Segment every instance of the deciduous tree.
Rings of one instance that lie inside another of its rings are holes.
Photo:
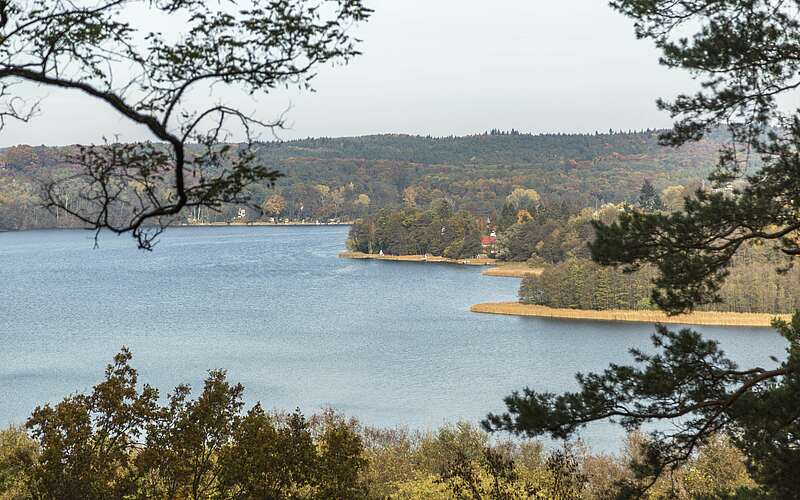
[[[70,162],[78,168],[73,174],[48,179],[43,190],[47,207],[64,210],[90,227],[132,234],[142,248],[151,249],[154,239],[182,208],[202,206],[218,210],[223,203],[248,203],[247,187],[259,182],[273,183],[281,174],[257,158],[254,145],[260,130],[282,127],[284,118],[266,119],[221,102],[199,105],[188,97],[199,88],[232,87],[250,94],[265,93],[278,86],[293,85],[308,88],[318,64],[346,61],[358,54],[349,26],[368,18],[370,11],[360,0],[328,0],[319,5],[297,0],[261,0],[209,2],[194,0],[103,0],[86,4],[60,0],[35,0],[30,2],[2,1],[0,9],[0,126],[8,119],[29,120],[39,104],[22,102],[14,92],[16,83],[29,82],[54,90],[73,90],[118,113],[124,119],[143,127],[157,142],[133,144],[112,143],[78,148]],[[174,32],[168,34],[152,31],[150,19],[169,15]],[[244,140],[235,145],[222,145],[234,127],[241,131]],[[79,192],[84,204],[69,204],[66,194]],[[144,10],[135,17],[131,13],[133,9]]]
[[[277,217],[284,213],[286,206],[286,201],[282,195],[275,193],[268,197],[264,202],[261,207],[263,212],[273,217]]]

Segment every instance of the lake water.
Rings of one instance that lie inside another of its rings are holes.
[[[248,402],[261,401],[267,407],[313,412],[329,405],[370,425],[430,428],[461,419],[477,422],[488,412],[503,410],[502,397],[525,386],[556,392],[575,389],[574,372],[603,369],[609,362],[626,362],[628,347],[648,347],[653,325],[566,321],[474,314],[467,310],[472,303],[516,299],[517,279],[481,276],[480,269],[452,265],[339,260],[348,227],[217,227],[169,229],[153,253],[138,251],[130,238],[104,235],[94,250],[91,232],[73,231],[42,231],[0,233],[0,426],[23,422],[37,404],[57,401],[69,393],[87,391],[102,378],[104,367],[123,344],[131,348],[141,379],[166,392],[183,381],[198,387],[208,369],[226,368],[232,380],[244,383]],[[783,354],[784,342],[770,329],[697,327],[720,342],[742,365],[770,365],[769,356]],[[581,435],[595,450],[617,450],[621,431],[604,423],[586,429]]]

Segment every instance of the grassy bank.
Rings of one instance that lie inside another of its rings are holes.
[[[360,252],[344,251],[339,254],[339,258],[385,260],[392,261],[415,262],[440,263],[481,266],[488,265],[493,265],[496,263],[495,259],[485,258],[459,259],[452,259],[443,257],[419,255],[389,255],[369,254]]]
[[[678,316],[668,316],[661,311],[605,310],[592,310],[560,309],[541,306],[523,304],[516,302],[500,302],[498,303],[484,303],[474,305],[469,309],[473,312],[493,314],[543,317],[548,318],[654,323],[658,322],[662,323],[727,326],[769,327],[772,320],[777,316],[786,320],[790,320],[790,315],[776,315],[764,313],[744,313],[700,311]]]

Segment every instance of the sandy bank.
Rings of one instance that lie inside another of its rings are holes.
[[[654,323],[658,322],[664,323],[700,325],[732,326],[769,327],[773,317],[778,316],[786,320],[790,320],[790,315],[776,315],[764,313],[744,313],[699,311],[684,315],[669,316],[659,311],[606,310],[602,311],[551,308],[543,306],[521,304],[517,302],[501,302],[497,303],[485,303],[473,305],[469,310],[479,313],[569,319]]]
[[[386,260],[392,261],[415,262],[442,263],[479,266],[490,265],[495,265],[495,259],[485,258],[461,259],[451,259],[443,257],[416,255],[388,255],[370,254],[359,252],[344,251],[339,254],[339,258]]]
[[[522,278],[528,274],[534,274],[538,275],[543,272],[543,268],[533,268],[522,262],[504,262],[489,258],[453,259],[442,257],[418,255],[387,255],[369,254],[360,252],[344,251],[339,254],[339,258],[386,260],[394,261],[417,262],[441,263],[480,266],[491,266],[480,273],[488,276]]]

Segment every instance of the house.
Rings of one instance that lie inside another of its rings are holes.
[[[494,232],[487,236],[481,236],[480,241],[482,249],[480,254],[477,255],[478,258],[494,258],[496,254],[496,236]]]

